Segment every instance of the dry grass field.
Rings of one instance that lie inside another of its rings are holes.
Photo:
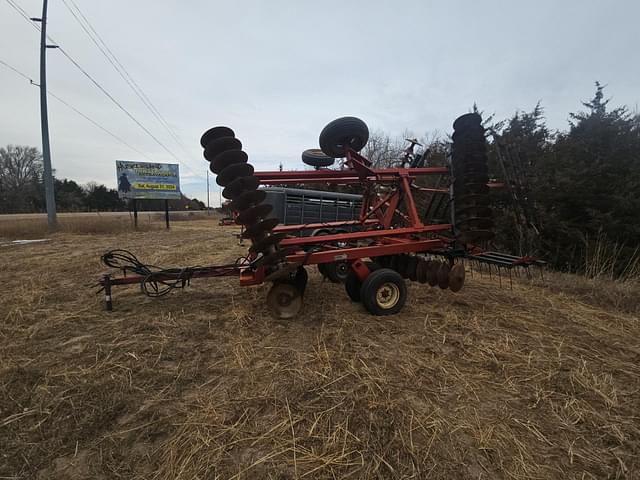
[[[122,232],[127,232],[133,230],[133,214],[128,212],[88,212],[84,213],[58,213],[58,221],[59,231],[63,233],[75,233],[102,234]],[[8,215],[0,215],[0,239],[24,239],[39,238],[47,234],[47,214],[10,214]],[[148,230],[165,228],[164,212],[138,212],[138,230]],[[202,219],[206,218],[206,211],[176,211],[170,213],[170,223],[187,220]]]
[[[109,248],[128,248],[146,262],[167,266],[224,263],[247,251],[232,237],[235,227],[219,227],[212,219],[178,223],[168,232],[161,229],[94,234],[57,233],[41,244],[0,246],[0,479],[402,479],[569,479],[640,478],[640,328],[637,285],[596,282],[560,275],[548,275],[545,283],[516,278],[512,290],[476,273],[459,294],[412,283],[403,313],[393,317],[373,317],[347,299],[342,286],[324,282],[312,267],[302,317],[290,322],[271,319],[264,303],[267,287],[240,288],[236,278],[203,279],[157,300],[142,296],[137,287],[115,287],[115,311],[105,312],[94,284],[103,270],[98,257]]]

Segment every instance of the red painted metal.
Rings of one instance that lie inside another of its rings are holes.
[[[362,181],[380,183],[393,182],[397,181],[400,174],[405,173],[408,177],[413,179],[419,176],[430,175],[448,175],[449,171],[447,167],[426,167],[422,168],[415,168],[375,169],[371,170],[372,173],[363,177],[355,169],[337,170],[321,169],[317,170],[301,171],[276,171],[254,172],[254,175],[259,178],[262,185],[305,184],[325,183],[332,184],[358,184],[364,182]]]

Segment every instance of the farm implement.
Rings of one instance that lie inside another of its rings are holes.
[[[490,183],[488,173],[485,133],[479,113],[460,116],[453,124],[454,130],[448,163],[442,166],[427,166],[428,156],[413,153],[414,139],[396,168],[377,168],[361,152],[370,136],[366,124],[355,117],[342,117],[328,124],[319,136],[320,149],[305,150],[301,158],[313,170],[256,172],[233,129],[215,126],[204,133],[200,141],[206,159],[234,213],[235,223],[243,226],[242,237],[252,242],[247,255],[228,265],[166,269],[145,265],[129,252],[120,250],[108,252],[101,258],[107,266],[122,270],[123,276],[104,275],[100,283],[104,289],[107,309],[112,309],[111,291],[114,285],[139,283],[147,295],[160,296],[177,287],[184,287],[194,278],[231,275],[238,276],[242,287],[271,282],[267,303],[272,314],[279,318],[292,318],[300,311],[308,278],[307,268],[315,264],[324,277],[333,282],[343,282],[348,296],[374,315],[398,314],[406,301],[408,280],[459,292],[465,283],[465,261],[484,263],[507,269],[544,264],[536,259],[484,251],[479,245],[493,238],[493,225],[489,199]],[[359,214],[354,220],[283,225],[272,214],[273,206],[266,202],[266,186],[334,185],[344,189],[357,187],[363,196]],[[417,197],[429,195],[428,211],[434,204],[443,205],[446,222],[420,212]],[[337,157],[344,160],[339,168],[331,168]],[[437,177],[438,182],[422,182],[423,177]]]

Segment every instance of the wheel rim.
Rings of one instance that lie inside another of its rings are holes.
[[[398,302],[400,298],[400,288],[394,283],[390,282],[386,282],[377,289],[376,294],[376,302],[381,308],[385,309],[389,309],[394,307]]]

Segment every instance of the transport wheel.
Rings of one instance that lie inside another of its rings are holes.
[[[319,272],[333,283],[343,283],[350,268],[349,264],[345,262],[329,262],[331,263],[318,264],[317,267]],[[311,236],[319,236],[328,235],[336,233],[346,233],[346,231],[340,230],[332,231],[328,229],[317,229],[312,232]]]
[[[302,297],[299,289],[290,283],[286,282],[274,283],[267,296],[267,304],[271,313],[274,318],[285,319],[289,319],[295,317],[300,311],[302,307]]]
[[[319,149],[309,149],[302,152],[302,159],[303,163],[313,167],[318,168],[328,167],[334,164],[335,158],[330,157],[326,155]]]
[[[360,302],[361,298],[360,295],[360,291],[362,283],[357,276],[354,271],[350,268],[345,281],[345,289],[350,299],[354,302]],[[365,262],[371,273],[372,272],[378,270],[383,267],[378,264],[374,262]]]
[[[392,315],[398,313],[402,308],[406,300],[407,292],[405,282],[399,274],[391,269],[382,268],[373,272],[366,278],[361,287],[360,294],[363,304],[370,313],[377,316]]]
[[[323,271],[325,276],[333,283],[343,283],[346,279],[347,275],[350,270],[350,265],[346,262],[332,262],[323,264],[324,266]]]
[[[320,134],[319,141],[320,147],[323,153],[329,157],[336,158],[341,158],[345,156],[345,149],[350,148],[358,152],[366,145],[369,137],[369,131],[367,125],[361,120],[355,117],[343,117],[335,120],[326,125]]]

